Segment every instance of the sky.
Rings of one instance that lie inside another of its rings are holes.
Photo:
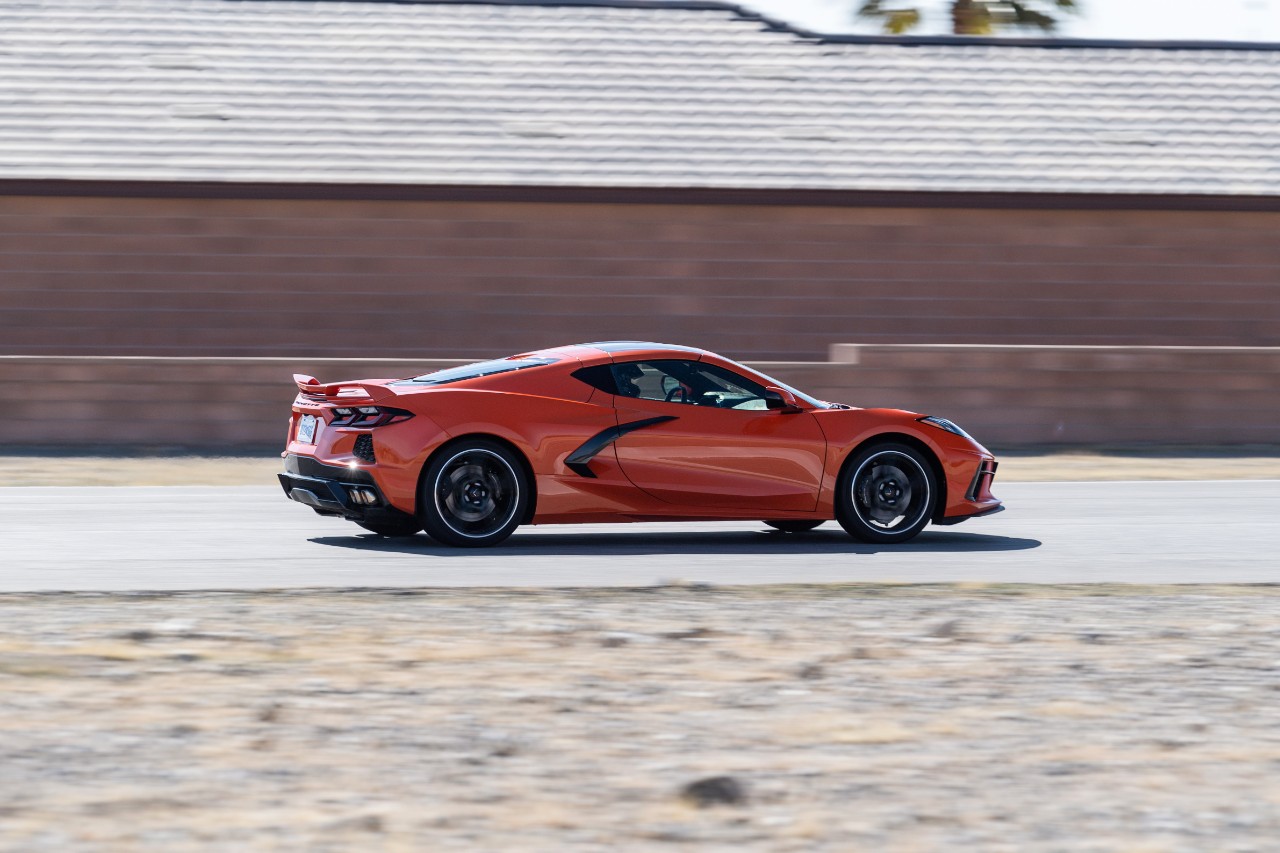
[[[1204,40],[1280,42],[1280,0],[1077,0],[1081,7],[1080,15],[1065,15],[1057,34],[1064,37],[1152,40]],[[822,32],[878,32],[877,23],[855,20],[853,12],[861,5],[860,0],[738,0],[739,4],[801,27]],[[918,6],[925,10],[925,23],[915,33],[934,34],[948,32],[947,2],[943,0],[902,0],[885,6]],[[1034,30],[1019,34],[1036,35]]]

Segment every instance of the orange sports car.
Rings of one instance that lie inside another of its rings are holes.
[[[785,533],[802,533],[834,518],[856,539],[874,543],[906,542],[930,523],[949,525],[1003,509],[990,490],[997,466],[992,454],[947,419],[888,409],[862,409],[818,400],[734,361],[701,349],[625,340],[563,346],[401,379],[371,379],[324,384],[299,374],[280,482],[289,498],[383,536],[411,536],[423,531],[444,545],[487,546],[502,542],[521,524],[647,521],[758,520]]]

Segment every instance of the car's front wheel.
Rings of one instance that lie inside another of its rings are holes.
[[[495,545],[509,537],[524,517],[530,496],[522,464],[512,451],[498,443],[482,439],[471,439],[449,446],[431,462],[422,480],[419,517],[427,533],[441,543],[459,547],[482,547]]]
[[[893,443],[875,445],[858,452],[847,461],[839,477],[835,505],[837,520],[852,537],[865,542],[881,544],[905,542],[915,537],[931,521],[937,501],[937,482],[931,466],[921,452],[908,445]]]

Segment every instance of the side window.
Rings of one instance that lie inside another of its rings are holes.
[[[699,404],[742,410],[767,410],[766,388],[751,380],[714,364],[699,364],[697,370],[707,383]]]
[[[617,362],[611,367],[619,396],[650,400],[681,403],[691,402],[691,393],[679,377],[690,374],[692,363],[683,361]]]
[[[764,388],[751,380],[715,365],[679,360],[657,360],[619,363],[612,365],[612,375],[619,396],[673,403],[745,410],[759,410],[767,408]]]

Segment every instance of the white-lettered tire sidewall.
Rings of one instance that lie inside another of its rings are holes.
[[[911,540],[928,525],[935,511],[938,498],[938,486],[933,467],[923,453],[910,445],[893,442],[886,442],[867,447],[850,456],[845,462],[837,482],[837,492],[835,498],[835,518],[851,536],[860,541],[876,544],[895,544]],[[914,461],[919,467],[930,492],[920,517],[914,523],[896,530],[889,531],[873,526],[860,517],[854,504],[853,488],[855,476],[870,459],[885,453],[899,454]]]
[[[520,524],[528,508],[531,488],[523,465],[512,450],[497,442],[476,438],[457,441],[444,448],[431,460],[421,480],[418,499],[419,519],[428,535],[440,543],[456,547],[488,547],[498,544],[508,538]],[[516,500],[500,527],[483,535],[476,535],[457,530],[444,516],[437,501],[437,491],[441,475],[456,459],[470,452],[487,454],[500,460],[509,472],[517,491]]]

